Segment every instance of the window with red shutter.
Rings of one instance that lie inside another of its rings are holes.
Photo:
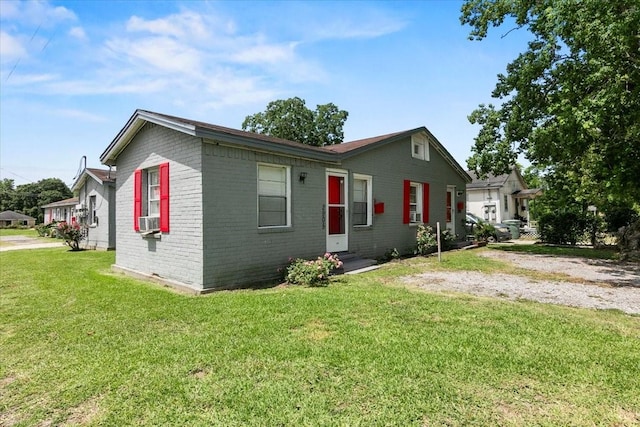
[[[403,224],[410,224],[410,184],[411,184],[409,180],[404,180],[403,187]]]
[[[429,197],[430,187],[429,183],[424,183],[422,184],[423,192],[423,203],[422,222],[426,224],[427,223],[429,222]]]
[[[142,170],[135,170],[134,175],[134,216],[134,230],[140,232],[139,219],[142,215]]]
[[[169,222],[170,218],[169,205],[169,163],[164,163],[159,166],[159,173],[160,195],[160,231],[165,232],[169,232]]]

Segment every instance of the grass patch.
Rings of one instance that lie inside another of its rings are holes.
[[[490,246],[493,249],[511,252],[515,252],[531,254],[554,255],[558,256],[575,257],[594,259],[601,259],[612,260],[617,258],[618,252],[614,249],[604,248],[606,249],[599,249],[580,247],[552,246],[540,244],[522,245],[495,244]]]
[[[16,229],[4,228],[0,228],[0,237],[7,236],[21,236],[34,237],[34,238],[38,237],[38,232],[34,229]]]
[[[413,291],[395,284],[394,276],[433,268],[482,268],[473,252],[449,253],[440,267],[432,258],[393,262],[368,274],[336,277],[328,288],[284,287],[216,293],[201,297],[180,295],[160,287],[109,273],[113,252],[73,252],[57,249],[5,252],[0,255],[0,425],[48,425],[71,424],[96,425],[416,425],[632,425],[640,422],[640,318],[616,312],[585,310],[526,302],[516,303],[465,296],[445,296]]]

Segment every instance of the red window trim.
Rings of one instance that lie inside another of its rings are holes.
[[[159,174],[160,196],[160,232],[169,232],[170,217],[169,206],[169,198],[170,194],[169,189],[169,162],[159,165]]]
[[[429,183],[422,183],[423,193],[423,211],[422,215],[423,221],[425,224],[429,223],[429,206],[430,208],[429,199],[430,187]]]
[[[142,215],[142,170],[138,170],[140,169],[134,171],[134,219],[134,231],[140,231],[139,224],[139,219]]]
[[[411,180],[404,180],[403,185],[403,224],[410,224],[410,186]]]

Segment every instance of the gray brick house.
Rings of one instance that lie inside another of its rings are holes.
[[[138,109],[101,155],[102,164],[117,166],[118,176],[116,183],[116,269],[198,292],[257,283],[276,278],[278,268],[286,264],[290,257],[313,258],[326,252],[351,252],[364,257],[379,257],[394,247],[404,254],[414,248],[417,224],[439,222],[456,233],[464,234],[465,185],[472,180],[441,144],[425,127],[327,147],[318,147]]]
[[[78,197],[78,202],[75,208],[76,221],[83,225],[86,235],[81,244],[88,249],[95,249],[110,250],[115,249],[116,242],[115,237],[115,184],[116,172],[110,169],[108,170],[92,168],[85,168],[75,181],[71,189]]]

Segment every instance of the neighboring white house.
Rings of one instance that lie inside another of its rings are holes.
[[[74,193],[78,195],[78,201],[75,207],[75,214],[77,222],[83,226],[86,234],[82,243],[86,249],[101,249],[108,250],[115,249],[116,242],[115,237],[115,171],[102,169],[86,168],[80,175],[71,188]]]
[[[496,176],[489,174],[486,179],[480,180],[473,171],[466,171],[474,180],[466,186],[467,194],[467,211],[492,223],[501,223],[506,220],[519,219],[529,224],[529,200],[534,198],[541,194],[541,189],[528,189],[517,167],[513,167],[510,173]]]
[[[78,198],[76,197],[71,198],[51,203],[42,206],[44,213],[44,223],[48,224],[54,221],[58,221],[59,222],[64,221],[68,223],[75,223],[76,219],[75,212],[75,208],[78,203]]]

